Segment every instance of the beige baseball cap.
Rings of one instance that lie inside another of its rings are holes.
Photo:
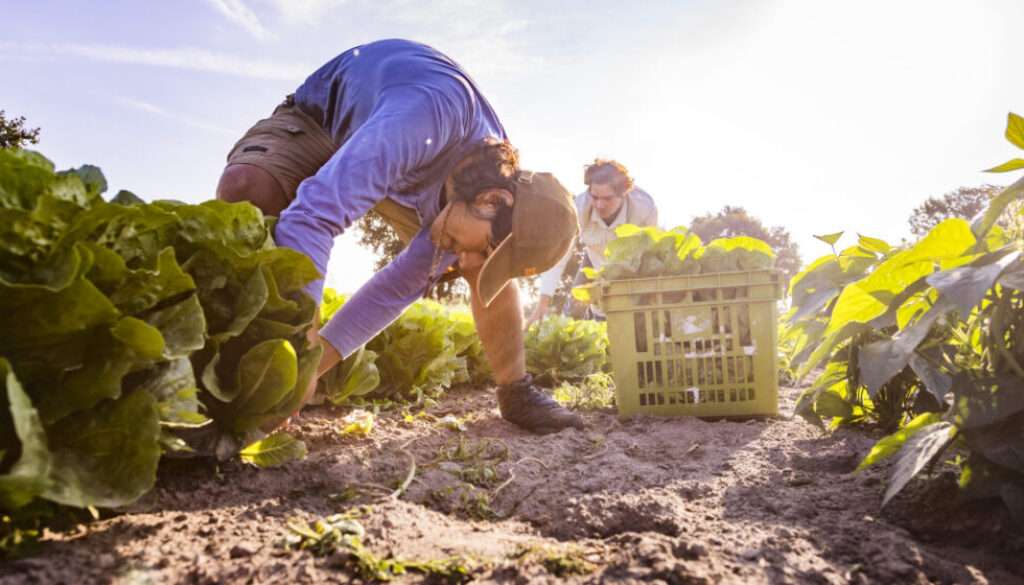
[[[545,272],[558,263],[568,252],[579,232],[579,223],[571,194],[551,173],[521,170],[517,180],[512,213],[512,231],[495,249],[488,257],[478,276],[477,291],[484,306],[488,306],[512,278],[531,276]]]

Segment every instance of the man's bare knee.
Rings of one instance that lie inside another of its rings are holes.
[[[283,190],[275,178],[263,168],[248,164],[233,164],[226,167],[220,179],[217,189],[217,199],[228,202],[236,202],[247,201],[260,208],[264,214],[278,216],[288,203]]]

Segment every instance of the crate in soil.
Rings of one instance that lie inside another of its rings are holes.
[[[636,413],[714,417],[775,416],[778,412],[777,341],[776,301],[781,298],[781,278],[776,270],[749,271],[613,281],[601,285],[600,297],[607,317],[610,353],[620,418]]]

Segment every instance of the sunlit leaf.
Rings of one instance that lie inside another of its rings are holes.
[[[1012,112],[1008,114],[1008,121],[1005,135],[1007,140],[1019,148],[1024,149],[1024,118]]]
[[[823,235],[814,235],[815,238],[820,240],[830,245],[835,245],[843,234],[845,232],[841,231],[835,233]]]
[[[882,503],[883,507],[897,494],[901,491],[912,478],[927,465],[951,443],[953,439],[954,429],[952,424],[945,421],[940,421],[921,429],[908,438],[897,454]]]
[[[974,307],[978,305],[1006,267],[1020,259],[1020,252],[1015,251],[996,262],[982,266],[963,266],[935,273],[927,277],[927,282],[939,290],[956,304],[961,313],[965,317],[969,315]]]
[[[291,461],[305,459],[307,452],[307,448],[304,442],[295,438],[283,431],[279,431],[262,440],[252,444],[239,451],[239,455],[243,460],[248,461],[260,467],[274,467]]]
[[[859,471],[882,460],[895,453],[906,443],[909,438],[922,429],[941,421],[942,415],[938,413],[924,413],[916,417],[896,432],[878,441],[865,458],[858,466],[855,471]]]
[[[859,239],[858,243],[860,247],[872,252],[875,252],[879,254],[887,254],[892,249],[890,245],[883,240],[858,234]]]

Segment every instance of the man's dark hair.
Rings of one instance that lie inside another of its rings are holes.
[[[504,189],[515,195],[516,180],[520,169],[519,164],[518,152],[507,139],[502,141],[489,139],[476,146],[453,170],[450,176],[451,186],[449,196],[452,200],[465,202],[468,206],[475,201],[478,194],[489,189]],[[512,207],[502,204],[495,214],[483,219],[490,219],[492,223],[492,231],[491,244],[495,246],[502,241],[511,233],[512,221]]]
[[[584,173],[584,183],[589,187],[593,184],[608,184],[621,197],[633,189],[634,183],[625,166],[613,160],[594,159],[594,164],[586,165]]]

